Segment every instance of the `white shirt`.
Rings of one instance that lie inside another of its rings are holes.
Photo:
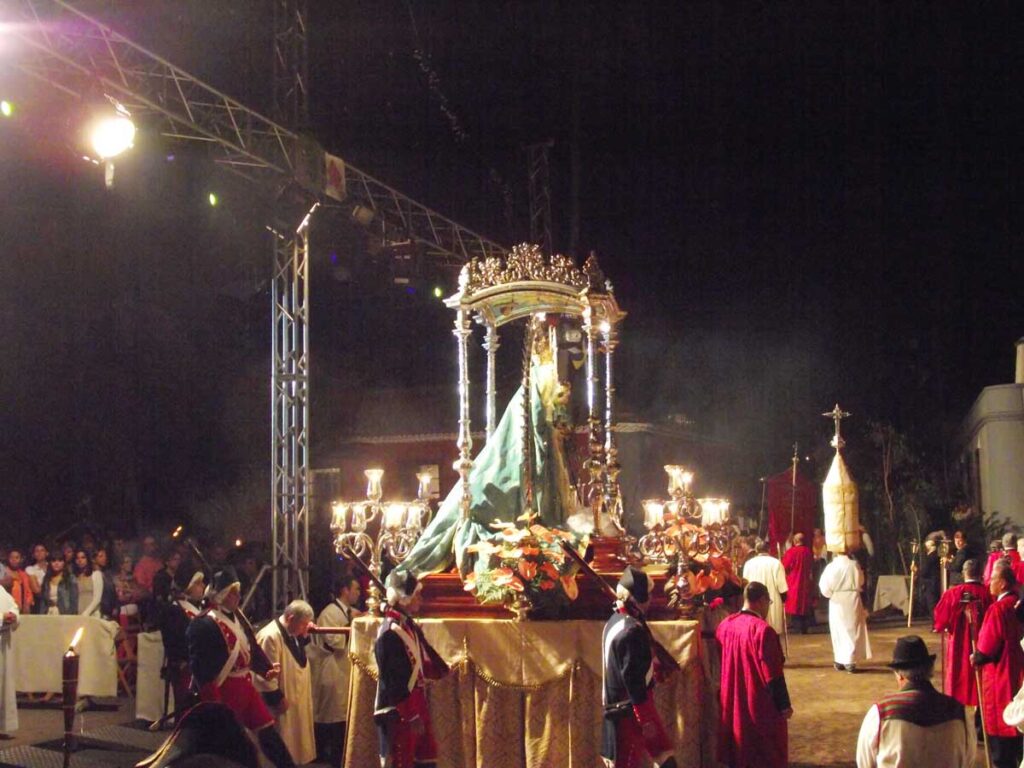
[[[966,717],[962,720],[952,720],[926,727],[903,720],[890,719],[880,725],[879,705],[872,705],[865,716],[859,733],[856,752],[856,768],[971,768],[974,763],[976,744],[973,726],[968,724]]]

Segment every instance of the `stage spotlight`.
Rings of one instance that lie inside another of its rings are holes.
[[[135,126],[127,112],[120,108],[115,114],[97,118],[91,126],[89,134],[91,146],[99,158],[105,161],[114,158],[133,147],[136,130]]]
[[[8,118],[12,117],[14,110],[14,106],[10,101],[6,100],[0,100],[0,113],[3,117]]]
[[[219,198],[217,194],[211,191],[208,195],[208,202],[211,207],[216,207],[219,203]]]

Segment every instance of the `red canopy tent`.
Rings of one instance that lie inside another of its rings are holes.
[[[821,494],[821,487],[801,474],[798,469],[796,474],[795,497],[793,490],[793,469],[788,469],[766,479],[766,500],[768,519],[768,536],[771,554],[777,553],[776,543],[784,543],[790,532],[791,514],[794,522],[795,531],[804,533],[806,539],[805,543],[810,546],[813,532],[819,517],[819,506]]]

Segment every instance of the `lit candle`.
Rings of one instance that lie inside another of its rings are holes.
[[[66,653],[62,656],[62,685],[64,724],[64,764],[65,768],[70,765],[70,755],[74,745],[74,739],[73,728],[78,694],[79,668],[79,657],[76,651],[76,647],[80,640],[83,633],[83,627],[79,627],[76,631]]]
[[[403,503],[392,503],[386,506],[384,522],[385,527],[392,530],[397,530],[401,529],[406,516],[407,506]]]
[[[702,525],[707,526],[722,523],[726,521],[729,502],[723,499],[717,498],[705,498],[699,500],[702,513]]]
[[[346,506],[342,503],[337,501],[332,503],[332,515],[331,530],[337,532],[346,532]]]
[[[641,502],[644,510],[644,523],[646,528],[650,530],[662,524],[664,520],[664,512],[665,506],[661,501],[654,499],[648,499]]]
[[[408,512],[406,521],[406,525],[410,532],[417,533],[422,527],[423,515],[426,507],[423,504],[416,503],[408,505]]]
[[[425,502],[429,500],[431,496],[432,473],[424,471],[417,474],[419,485],[417,496],[418,500]]]
[[[366,494],[368,500],[375,504],[379,503],[382,497],[382,477],[384,473],[383,469],[374,468],[364,470],[364,474],[368,481]]]

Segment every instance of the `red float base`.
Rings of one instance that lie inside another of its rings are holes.
[[[513,614],[501,605],[483,605],[477,602],[475,595],[464,590],[462,581],[458,573],[452,572],[428,575],[421,579],[423,586],[423,603],[419,616],[431,618],[511,619]],[[607,619],[612,612],[613,600],[610,594],[591,579],[583,575],[577,575],[579,594],[576,600],[571,603],[563,615],[551,618],[601,620]],[[664,589],[666,574],[653,574],[655,589],[648,617],[653,620],[669,620],[681,618],[679,612],[668,607]],[[623,568],[614,571],[601,573],[606,582],[614,588]]]

